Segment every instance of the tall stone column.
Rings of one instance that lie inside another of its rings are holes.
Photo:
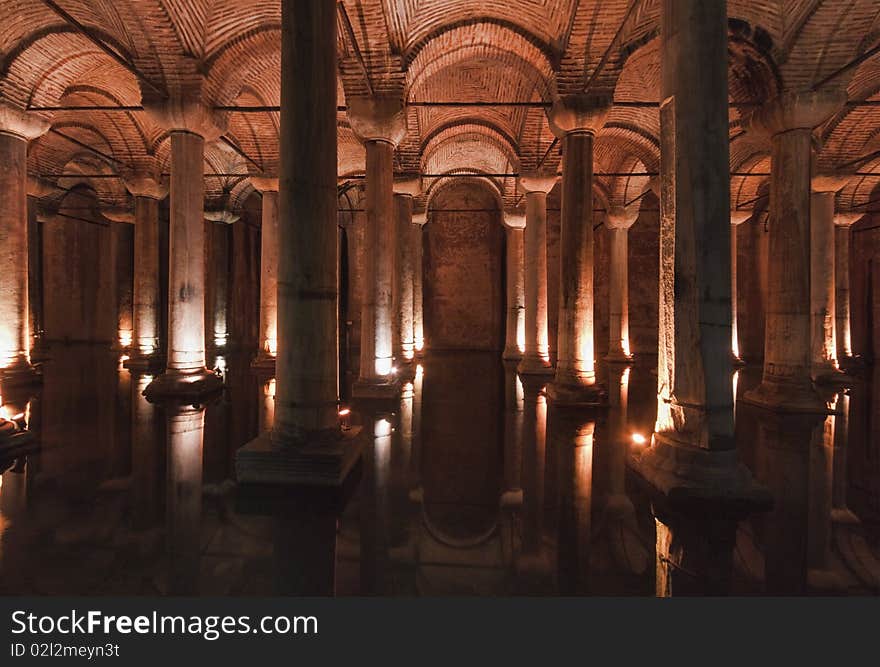
[[[850,286],[850,275],[849,268],[850,256],[851,226],[865,215],[863,213],[838,213],[834,215],[835,233],[835,265],[834,270],[835,292],[835,335],[837,347],[837,358],[839,363],[847,364],[852,358]]]
[[[230,263],[231,226],[239,220],[240,216],[228,209],[205,210],[207,242],[206,240],[207,254],[206,295],[208,299],[206,307],[206,330],[208,334],[208,348],[213,354],[226,350],[229,343]]]
[[[748,470],[736,461],[730,355],[731,336],[729,166],[726,3],[695,0],[663,0],[661,16],[661,193],[658,412],[652,443],[637,460],[637,470],[669,503],[686,505],[693,497],[711,497],[732,502],[730,507],[739,508],[767,500],[755,487]]]
[[[395,235],[396,247],[393,298],[395,314],[394,357],[399,365],[406,368],[406,375],[412,375],[412,362],[415,355],[414,322],[414,274],[413,247],[410,231],[413,226],[413,197],[421,191],[418,179],[409,179],[396,182],[394,186],[394,203]]]
[[[524,276],[525,348],[518,369],[519,374],[536,375],[553,375],[553,369],[549,360],[547,301],[547,254],[546,237],[547,215],[547,195],[556,183],[556,177],[537,174],[523,174],[519,180],[520,189],[525,192],[526,204],[526,225],[524,235]]]
[[[561,214],[557,356],[555,380],[548,388],[549,396],[558,404],[598,404],[603,398],[597,383],[595,369],[594,317],[593,148],[595,135],[604,124],[611,102],[606,96],[570,95],[556,100],[548,116],[551,129],[561,141],[562,151]]]
[[[256,370],[271,376],[275,374],[275,363],[277,351],[278,288],[279,234],[279,179],[265,176],[251,176],[251,183],[262,194],[261,225],[260,289],[260,306],[259,339],[260,349],[253,365]]]
[[[610,238],[609,301],[609,344],[607,361],[617,363],[628,363],[632,358],[629,341],[628,310],[628,231],[638,218],[638,208],[634,206],[629,208],[613,207],[606,213],[605,222]]]
[[[362,445],[354,437],[358,430],[342,431],[339,424],[338,357],[338,298],[336,62],[336,7],[330,0],[304,3],[293,0],[282,0],[281,99],[278,290],[278,340],[274,426],[271,432],[261,435],[236,452],[236,475],[240,484],[262,483],[340,486],[360,456]]]
[[[5,102],[0,102],[0,222],[0,294],[0,381],[4,386],[31,381],[35,376],[30,360],[29,314],[28,295],[27,174],[27,143],[49,130],[49,123]]]
[[[362,318],[360,375],[351,392],[355,398],[390,398],[399,394],[399,384],[395,378],[393,362],[393,281],[395,245],[393,161],[394,150],[407,131],[404,106],[398,97],[355,97],[348,100],[348,113],[352,129],[366,147],[366,224],[364,260],[364,292],[362,300]]]
[[[206,271],[204,205],[204,148],[206,140],[214,140],[222,133],[214,113],[200,98],[173,98],[156,102],[145,97],[144,105],[157,123],[169,130],[171,145],[170,194],[168,328],[168,346],[165,372],[157,377],[144,391],[149,400],[196,400],[220,390],[223,381],[206,367],[205,313]]]
[[[427,213],[422,211],[413,213],[413,224],[410,230],[410,236],[412,247],[413,275],[413,332],[415,353],[417,357],[421,357],[425,350],[424,327],[423,294],[423,228],[427,221]]]
[[[511,361],[521,359],[524,350],[525,336],[524,286],[523,241],[525,222],[525,216],[514,212],[505,212],[503,221],[506,231],[506,304],[507,312],[505,332],[505,346],[502,359]]]
[[[739,225],[751,218],[751,212],[731,210],[730,219],[730,234],[731,298],[731,330],[731,359],[734,364],[741,364],[738,328],[738,319],[737,262],[737,237]]]
[[[811,371],[811,154],[812,128],[827,119],[846,97],[833,91],[824,90],[819,92],[785,92],[754,113],[752,121],[756,128],[771,136],[771,158],[768,293],[765,332],[765,353],[763,379],[760,385],[743,396],[744,401],[768,408],[796,412],[824,412],[827,406],[812,386]]]
[[[133,305],[133,338],[130,357],[125,363],[126,368],[137,370],[147,370],[158,369],[162,364],[162,350],[160,334],[160,307],[161,301],[159,281],[160,252],[159,247],[159,201],[166,196],[168,190],[156,174],[141,174],[126,180],[126,187],[135,199]]]

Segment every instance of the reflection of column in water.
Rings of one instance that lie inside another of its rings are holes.
[[[319,499],[313,502],[297,500],[278,514],[274,523],[274,548],[276,593],[280,595],[309,596],[332,596],[335,592],[336,545],[338,517],[332,506]]]
[[[370,428],[373,435],[372,442],[367,444],[364,450],[364,476],[360,498],[361,537],[360,570],[362,595],[380,595],[387,592],[389,571],[389,528],[388,524],[389,516],[388,508],[389,500],[389,474],[392,434],[393,430],[390,415],[382,413],[371,415],[365,412],[365,429]]]
[[[161,500],[160,492],[163,451],[160,424],[157,408],[146,400],[142,392],[153,379],[153,375],[143,375],[132,373],[131,452],[131,516],[133,529],[141,529],[153,526],[159,520]]]
[[[521,479],[524,400],[524,391],[522,382],[516,372],[514,363],[505,363],[505,410],[504,417],[505,421],[504,440],[504,482],[505,488],[502,499],[503,505],[514,506],[521,503],[522,497]]]
[[[399,406],[399,426],[394,432],[394,441],[391,452],[390,471],[390,544],[396,546],[402,544],[406,538],[408,516],[406,511],[409,504],[409,475],[411,468],[413,433],[414,382],[407,382],[403,384]]]
[[[421,485],[421,474],[420,470],[422,438],[422,405],[424,374],[423,364],[417,364],[413,384],[413,392],[411,430],[412,435],[411,440],[408,487],[413,491]]]
[[[259,432],[263,433],[271,430],[274,424],[275,404],[275,394],[276,382],[275,378],[272,378],[260,383],[259,422]]]
[[[547,409],[545,396],[541,392],[544,383],[532,377],[522,376],[524,392],[523,431],[522,445],[523,449],[522,466],[523,512],[523,553],[535,555],[540,552],[543,528],[544,499],[546,418]]]
[[[832,465],[832,501],[831,513],[832,521],[840,523],[858,523],[858,519],[847,506],[847,488],[848,484],[847,469],[847,450],[849,435],[850,396],[845,393],[839,393],[837,400],[837,410],[834,419],[834,443]]]
[[[124,477],[129,474],[131,467],[131,451],[130,444],[131,440],[132,388],[132,374],[122,366],[122,362],[127,359],[127,355],[122,355],[117,372],[117,381],[115,425],[113,434],[112,458],[110,463],[111,467],[110,473],[111,477]]]
[[[809,468],[814,431],[823,429],[824,416],[820,415],[802,415],[755,410],[754,414],[758,421],[757,457],[759,478],[769,487],[774,499],[772,510],[765,515],[763,523],[763,547],[765,562],[766,593],[772,595],[789,595],[802,594],[807,591],[807,556],[809,513]]]
[[[584,416],[557,409],[551,411],[550,419],[553,445],[557,452],[558,470],[558,530],[557,559],[559,592],[563,595],[583,595],[589,591],[589,581],[593,464],[593,441],[595,420],[586,420]]]
[[[810,571],[819,571],[827,569],[829,563],[831,544],[832,472],[835,422],[833,415],[828,415],[820,426],[814,429],[810,443],[809,463],[808,515],[807,538],[808,553],[807,562]]]
[[[597,501],[606,515],[612,514],[616,517],[626,514],[631,515],[634,511],[632,503],[625,492],[625,479],[626,459],[630,439],[628,431],[628,401],[630,368],[617,364],[608,364],[608,396],[610,407],[608,414],[608,437],[601,440],[597,447],[595,464],[598,471],[596,489]]]
[[[204,407],[196,408],[189,406],[168,406],[167,411],[167,443],[168,447],[166,525],[166,546],[168,557],[168,593],[176,595],[193,594],[197,592],[200,566],[200,524],[202,501],[202,464],[204,425]]]

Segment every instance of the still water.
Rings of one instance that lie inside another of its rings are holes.
[[[540,381],[524,380],[490,353],[437,353],[422,358],[397,402],[354,405],[350,426],[361,427],[367,441],[361,466],[343,495],[279,498],[243,497],[232,481],[234,451],[273,422],[274,381],[253,376],[248,359],[234,354],[213,360],[227,381],[224,396],[205,410],[166,414],[140,394],[152,378],[123,369],[118,355],[93,346],[56,347],[43,365],[44,383],[36,395],[4,396],[6,413],[22,413],[34,437],[28,450],[0,460],[0,595],[269,595],[279,593],[418,596],[782,594],[875,595],[880,588],[880,375],[864,378],[847,391],[829,395],[837,413],[811,420],[784,417],[737,405],[737,440],[740,458],[773,496],[773,508],[736,522],[661,513],[627,466],[627,459],[649,440],[656,412],[656,375],[650,366],[601,368],[611,407],[596,411],[553,408],[544,397]],[[758,382],[760,370],[740,369],[731,379],[738,395]]]

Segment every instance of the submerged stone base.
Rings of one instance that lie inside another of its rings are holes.
[[[42,375],[39,366],[35,366],[28,363],[21,363],[0,369],[0,386],[5,388],[38,384],[42,382]]]
[[[827,405],[812,387],[792,387],[764,381],[752,390],[745,392],[740,400],[744,403],[774,411],[793,413],[814,414],[828,412]]]
[[[270,433],[264,433],[248,443],[236,452],[235,461],[236,478],[239,484],[259,484],[297,486],[341,486],[361,456],[364,444],[360,434],[361,428],[354,428],[343,432],[337,438],[298,445],[280,445],[272,440]]]
[[[172,370],[167,371],[157,377],[145,388],[144,395],[148,401],[155,403],[162,403],[167,402],[197,405],[202,405],[217,397],[223,391],[223,381],[220,376],[206,369],[193,373],[183,373]]]
[[[353,398],[376,399],[391,399],[399,397],[401,392],[401,382],[396,378],[388,382],[372,382],[360,380],[356,381],[352,386],[351,394]]]
[[[155,372],[159,372],[165,367],[165,359],[159,355],[140,355],[138,356],[132,356],[123,362],[123,367],[129,370],[146,373]]]
[[[545,388],[545,394],[554,405],[568,407],[602,407],[608,405],[607,396],[600,386],[595,385],[587,386],[566,385],[552,382]]]

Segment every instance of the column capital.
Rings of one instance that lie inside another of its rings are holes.
[[[28,176],[27,183],[27,195],[38,199],[49,196],[59,194],[64,191],[60,187],[46,180],[38,178],[32,176]]]
[[[402,99],[397,96],[387,96],[374,95],[370,96],[355,96],[347,99],[349,124],[357,137],[363,144],[372,141],[387,141],[396,147],[404,137],[407,131],[405,106]]]
[[[841,227],[850,227],[858,221],[862,219],[866,214],[865,212],[836,212],[834,216],[834,225]]]
[[[751,218],[754,212],[747,210],[738,210],[731,206],[730,217],[730,222],[731,226],[735,227],[745,222]]]
[[[749,125],[771,137],[787,131],[801,129],[810,130],[824,122],[843,106],[847,98],[845,91],[829,89],[821,89],[817,91],[786,91],[767,102],[753,112]]]
[[[395,195],[408,195],[414,197],[419,195],[422,191],[420,181],[418,177],[413,177],[411,178],[396,178],[394,181],[393,190]]]
[[[545,194],[550,192],[558,180],[558,176],[554,174],[544,174],[536,172],[527,172],[520,174],[518,181],[519,188],[522,192],[527,193],[539,192]]]
[[[216,113],[210,105],[203,99],[199,90],[200,86],[196,86],[196,90],[190,95],[182,95],[174,97],[158,99],[146,93],[142,93],[142,102],[145,110],[153,121],[170,133],[179,132],[188,132],[201,136],[207,141],[213,141],[219,138],[226,130],[226,121],[220,114]]]
[[[526,226],[526,217],[523,212],[516,210],[508,210],[503,212],[502,224],[509,229],[524,229]]]
[[[49,122],[33,113],[22,109],[8,102],[0,100],[0,132],[16,136],[26,141],[33,140],[47,132],[51,126]]]
[[[606,213],[605,220],[605,226],[611,229],[628,229],[634,224],[638,217],[639,211],[639,207],[632,205],[628,207],[618,206],[611,206]]]
[[[813,193],[826,193],[835,194],[846,185],[850,177],[844,174],[819,174],[813,176],[811,180],[811,189]]]
[[[420,211],[416,212],[413,212],[412,219],[412,224],[417,225],[421,227],[427,223],[427,211]]]
[[[130,224],[134,224],[135,220],[134,214],[128,207],[118,206],[107,206],[100,209],[101,215],[108,220],[118,223]]]
[[[159,200],[164,199],[168,193],[168,185],[158,176],[152,173],[135,173],[124,180],[125,186],[131,195],[135,197],[141,197]]]
[[[204,210],[204,219],[209,221],[230,224],[237,222],[240,218],[240,216],[227,209],[208,210]]]
[[[584,132],[596,134],[604,125],[612,104],[612,99],[610,95],[585,94],[573,94],[560,97],[555,100],[547,115],[550,128],[558,139],[570,133],[577,132]]]
[[[249,178],[252,185],[255,189],[261,193],[272,192],[279,192],[279,178],[276,176],[272,176],[265,174],[252,174]]]

